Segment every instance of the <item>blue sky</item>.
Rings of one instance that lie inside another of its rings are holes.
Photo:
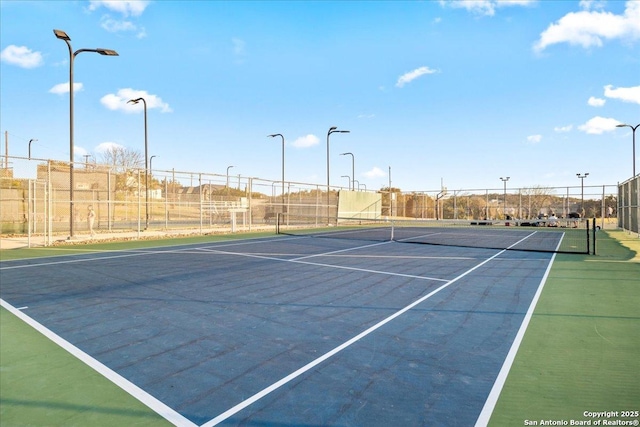
[[[120,53],[117,58],[82,52],[75,60],[75,155],[81,161],[86,153],[100,160],[103,147],[115,144],[144,153],[144,124],[141,106],[127,105],[126,100],[143,96],[148,104],[149,155],[155,155],[153,169],[225,174],[228,165],[234,165],[233,174],[280,180],[282,140],[266,136],[278,132],[286,138],[286,181],[326,184],[326,137],[331,125],[351,133],[330,135],[331,185],[347,185],[342,175],[351,175],[351,157],[339,153],[354,153],[356,179],[370,190],[387,186],[391,167],[392,186],[415,191],[438,189],[442,181],[450,189],[503,188],[499,177],[510,176],[509,187],[580,185],[576,173],[590,172],[588,185],[615,184],[632,176],[632,134],[630,128],[615,128],[620,123],[635,125],[640,122],[640,1],[546,1],[506,0],[394,2],[276,2],[160,1],[0,1],[1,45],[1,131],[9,134],[9,155],[26,156],[29,139],[38,139],[32,146],[32,157],[69,160],[69,52],[64,42],[55,38],[53,28],[68,32],[73,49],[108,47]]]

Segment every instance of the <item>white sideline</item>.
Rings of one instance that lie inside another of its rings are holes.
[[[0,299],[0,305],[58,345],[71,354],[141,402],[161,416],[176,426],[181,427],[197,427],[197,425],[186,418],[146,392],[126,379],[59,336],[38,322],[14,307],[2,299]]]
[[[507,356],[490,392],[490,393],[476,422],[475,427],[483,427],[488,425],[510,370],[513,364],[514,360],[532,316],[547,279],[556,256],[554,252],[539,286],[534,296]]]

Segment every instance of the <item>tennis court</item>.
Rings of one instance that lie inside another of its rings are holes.
[[[405,244],[395,241],[373,241],[316,238],[308,236],[279,236],[265,238],[121,251],[89,252],[85,254],[2,262],[2,305],[40,324],[81,358],[176,425],[422,425],[427,419],[431,425],[471,425],[491,415],[491,392],[501,371],[540,291],[554,254],[481,248]],[[518,233],[511,244],[517,244],[524,238]]]

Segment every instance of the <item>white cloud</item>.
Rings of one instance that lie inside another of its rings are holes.
[[[399,77],[395,87],[402,87],[406,84],[409,83],[419,77],[426,74],[433,74],[438,72],[438,70],[433,70],[426,66],[423,66],[411,71],[406,73]]]
[[[78,146],[74,144],[74,156],[76,159],[84,156],[89,154],[89,153],[85,148]]]
[[[232,38],[232,41],[234,54],[240,56],[245,54],[246,44],[247,43],[243,40],[238,38]]]
[[[68,81],[65,83],[61,83],[54,86],[49,90],[49,93],[60,95],[64,94],[69,93],[69,89],[70,85]],[[78,92],[83,90],[83,84],[81,83],[74,82],[74,93]]]
[[[114,12],[120,13],[124,16],[140,16],[151,2],[147,0],[90,0],[89,11],[93,11],[103,7]]]
[[[362,174],[367,178],[371,179],[375,178],[386,177],[387,175],[384,171],[377,167],[373,167],[372,169]]]
[[[567,43],[588,48],[594,46],[598,47],[602,46],[604,40],[620,39],[635,40],[640,39],[640,1],[627,1],[624,15],[618,15],[608,12],[585,10],[569,13],[550,26],[540,35],[540,39],[535,43],[533,49],[539,53],[549,46],[560,43]]]
[[[564,126],[554,127],[554,131],[560,133],[569,132],[573,129],[573,125],[566,125],[568,126]]]
[[[371,119],[375,117],[375,114],[360,114],[356,117],[359,119]]]
[[[536,144],[540,142],[542,138],[542,135],[536,134],[538,135],[531,135],[527,137],[527,140],[529,143]]]
[[[0,59],[5,62],[10,64],[29,69],[31,68],[35,68],[43,64],[43,58],[41,52],[35,52],[25,46],[8,45],[0,54]]]
[[[593,97],[593,96],[589,98],[587,102],[589,106],[597,107],[601,107],[605,105],[606,101],[606,100],[599,98]]]
[[[113,142],[104,142],[95,147],[95,151],[98,153],[102,153],[111,151],[114,149],[124,149],[125,147],[117,143]]]
[[[145,105],[141,102],[134,104],[127,103],[130,100],[140,98],[144,98],[147,106],[147,110],[154,109],[158,109],[163,113],[167,113],[173,111],[168,104],[164,102],[161,98],[156,95],[152,95],[142,90],[135,90],[130,88],[118,89],[117,94],[108,94],[102,97],[100,101],[106,108],[116,111],[118,110],[131,113],[136,112],[143,111]]]
[[[580,8],[584,10],[600,10],[604,9],[606,5],[606,1],[602,0],[580,0],[579,5]]]
[[[527,6],[536,2],[536,0],[440,0],[440,4],[444,7],[446,6],[454,8],[463,8],[470,12],[481,15],[490,16],[495,15],[496,8],[514,6]]]
[[[584,124],[579,126],[578,129],[588,134],[594,134],[598,135],[607,132],[616,130],[616,125],[620,124],[620,122],[612,118],[605,118],[598,116],[591,119]]]
[[[246,42],[239,38],[232,38],[233,53],[235,60],[235,64],[241,64],[245,62],[246,54]]]
[[[292,146],[299,148],[305,148],[313,146],[318,144],[319,142],[319,138],[314,135],[310,134],[305,136],[297,138],[294,142],[293,140]]]
[[[640,104],[640,86],[631,87],[625,88],[622,87],[614,89],[612,85],[608,85],[604,87],[605,91],[604,95],[609,98],[618,99],[624,102],[629,102],[633,103]]]
[[[136,32],[136,38],[142,38],[146,37],[146,31],[143,27],[139,27],[134,23],[130,21],[126,20],[119,20],[111,18],[109,15],[104,15],[101,19],[101,27],[107,31],[112,33],[131,32]]]

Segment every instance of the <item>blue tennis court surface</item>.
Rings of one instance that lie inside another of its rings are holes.
[[[308,426],[471,425],[475,424],[552,258],[552,254],[438,246],[301,237],[280,237],[131,251],[108,252],[1,263],[1,298],[132,385],[130,392],[178,425],[287,425]]]

